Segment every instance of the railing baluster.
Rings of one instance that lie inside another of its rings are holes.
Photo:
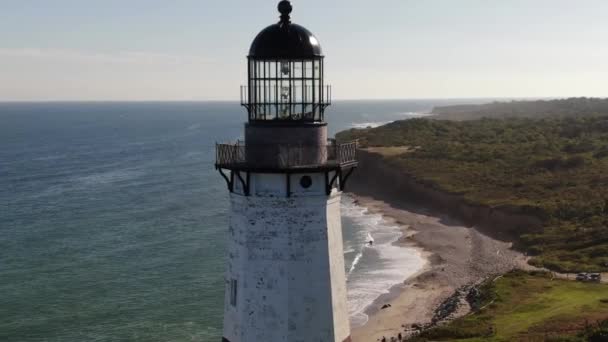
[[[318,147],[314,146],[298,145],[276,145],[253,147],[246,148],[245,144],[238,142],[235,144],[216,144],[216,164],[227,166],[245,163],[247,160],[247,150],[254,154],[267,155],[276,155],[278,164],[282,167],[286,167],[301,166],[310,162],[308,157],[316,153]],[[349,163],[356,162],[357,152],[357,142],[351,142],[343,144],[339,144],[332,142],[324,147],[321,153],[324,154],[323,159],[330,163],[344,164]]]

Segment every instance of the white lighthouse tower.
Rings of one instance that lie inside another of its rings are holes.
[[[356,143],[338,144],[328,139],[324,111],[330,104],[331,88],[324,83],[323,72],[324,58],[318,41],[308,29],[290,22],[291,5],[289,1],[280,1],[281,21],[260,32],[251,45],[248,58],[248,85],[241,88],[241,102],[249,114],[245,129],[245,141],[218,145],[216,167],[227,182],[230,193],[230,222],[228,240],[223,342],[350,342],[350,332],[345,280],[340,208],[341,192],[348,177],[356,166]]]

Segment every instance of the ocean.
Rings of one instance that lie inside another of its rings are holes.
[[[224,254],[227,228],[228,194],[224,181],[214,169],[215,143],[235,140],[242,137],[246,115],[237,103],[223,102],[57,103],[0,103],[0,341],[220,341],[222,327]],[[415,250],[391,246],[401,232],[378,215],[369,213],[345,195],[342,205],[346,271],[352,325],[357,326],[368,320],[363,310],[377,297],[418,270],[424,261]],[[347,128],[373,126],[426,113],[434,106],[456,103],[449,100],[402,101],[336,101],[327,113],[331,134]],[[368,232],[376,241],[374,248],[364,247]]]

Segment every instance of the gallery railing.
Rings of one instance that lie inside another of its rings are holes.
[[[326,145],[317,146],[297,145],[276,144],[272,145],[249,145],[239,142],[232,144],[216,144],[216,167],[229,169],[242,168],[303,168],[333,166],[348,166],[357,163],[357,141],[352,142],[339,144],[332,142]]]

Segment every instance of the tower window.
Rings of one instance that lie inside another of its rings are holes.
[[[237,302],[237,280],[233,279],[230,282],[230,303],[232,306],[236,306]]]
[[[307,189],[308,188],[312,185],[312,180],[310,176],[302,176],[300,180],[300,184],[303,188]]]

